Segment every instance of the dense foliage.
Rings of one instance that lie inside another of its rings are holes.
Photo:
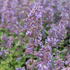
[[[62,0],[0,0],[0,70],[70,70],[70,1]]]

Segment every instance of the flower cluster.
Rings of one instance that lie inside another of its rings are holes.
[[[70,65],[70,59],[67,55],[70,55],[69,49],[70,39],[70,30],[69,32],[70,26],[70,1],[56,0],[0,0],[0,55],[1,59],[0,64],[1,70],[61,70]],[[1,66],[5,64],[4,69]],[[69,45],[64,44],[65,42]],[[8,61],[9,57],[11,59]],[[68,57],[63,56],[65,55]],[[67,65],[66,63],[67,61]],[[6,58],[8,59],[5,59]],[[7,63],[4,63],[5,62]]]

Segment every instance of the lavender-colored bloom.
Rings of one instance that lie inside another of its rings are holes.
[[[2,50],[1,52],[0,50],[0,57],[3,53]]]
[[[58,70],[59,70],[63,68],[64,66],[64,61],[63,61],[60,59],[59,59],[55,62],[56,68]]]
[[[21,68],[16,68],[16,70],[25,70],[25,68],[23,67]]]
[[[54,46],[57,47],[58,43],[59,43],[66,38],[67,30],[66,31],[67,26],[69,29],[70,25],[70,3],[69,1],[65,2],[62,2],[66,0],[34,0],[34,2],[31,1],[33,0],[0,0],[0,17],[1,15],[0,22],[0,28],[4,28],[8,29],[11,34],[11,35],[12,36],[8,37],[5,35],[3,35],[2,40],[6,41],[5,42],[4,45],[8,47],[5,48],[12,48],[10,47],[14,45],[12,45],[15,39],[20,40],[20,45],[25,46],[23,45],[27,45],[25,51],[25,55],[27,54],[31,54],[37,56],[39,59],[39,61],[35,62],[35,60],[34,59],[30,60],[30,58],[26,63],[27,68],[30,68],[30,70],[34,70],[34,66],[36,64],[36,66],[37,70],[53,70],[52,65],[52,56],[53,58],[52,52],[53,54],[52,50]],[[58,60],[54,63],[56,64],[55,67],[56,68],[56,67],[60,70],[61,70],[62,67],[64,67],[63,62],[62,60]],[[16,68],[16,70],[27,70],[23,67],[21,68]],[[21,31],[23,34],[25,31],[25,35],[24,37],[20,35]],[[13,33],[17,34],[16,39],[12,34],[15,34]],[[34,49],[37,48],[41,48],[38,51]],[[48,31],[48,35],[48,37],[45,32],[46,32],[46,30]],[[50,29],[48,30],[47,29],[50,26]],[[2,55],[2,52],[0,52],[0,55]],[[70,59],[68,57],[68,63]],[[1,42],[0,44],[2,45],[3,43]],[[30,65],[31,62],[33,65]],[[42,25],[47,24],[44,26]],[[44,41],[43,39],[44,37]],[[54,69],[56,70],[58,69]]]
[[[12,44],[14,40],[14,38],[13,37],[9,37],[8,42],[7,40],[7,45],[5,45],[9,48],[11,48]]]

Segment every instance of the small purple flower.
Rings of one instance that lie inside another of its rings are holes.
[[[16,70],[25,70],[25,68],[23,67],[21,68],[16,68]]]
[[[3,53],[2,50],[1,52],[0,50],[0,57]]]

